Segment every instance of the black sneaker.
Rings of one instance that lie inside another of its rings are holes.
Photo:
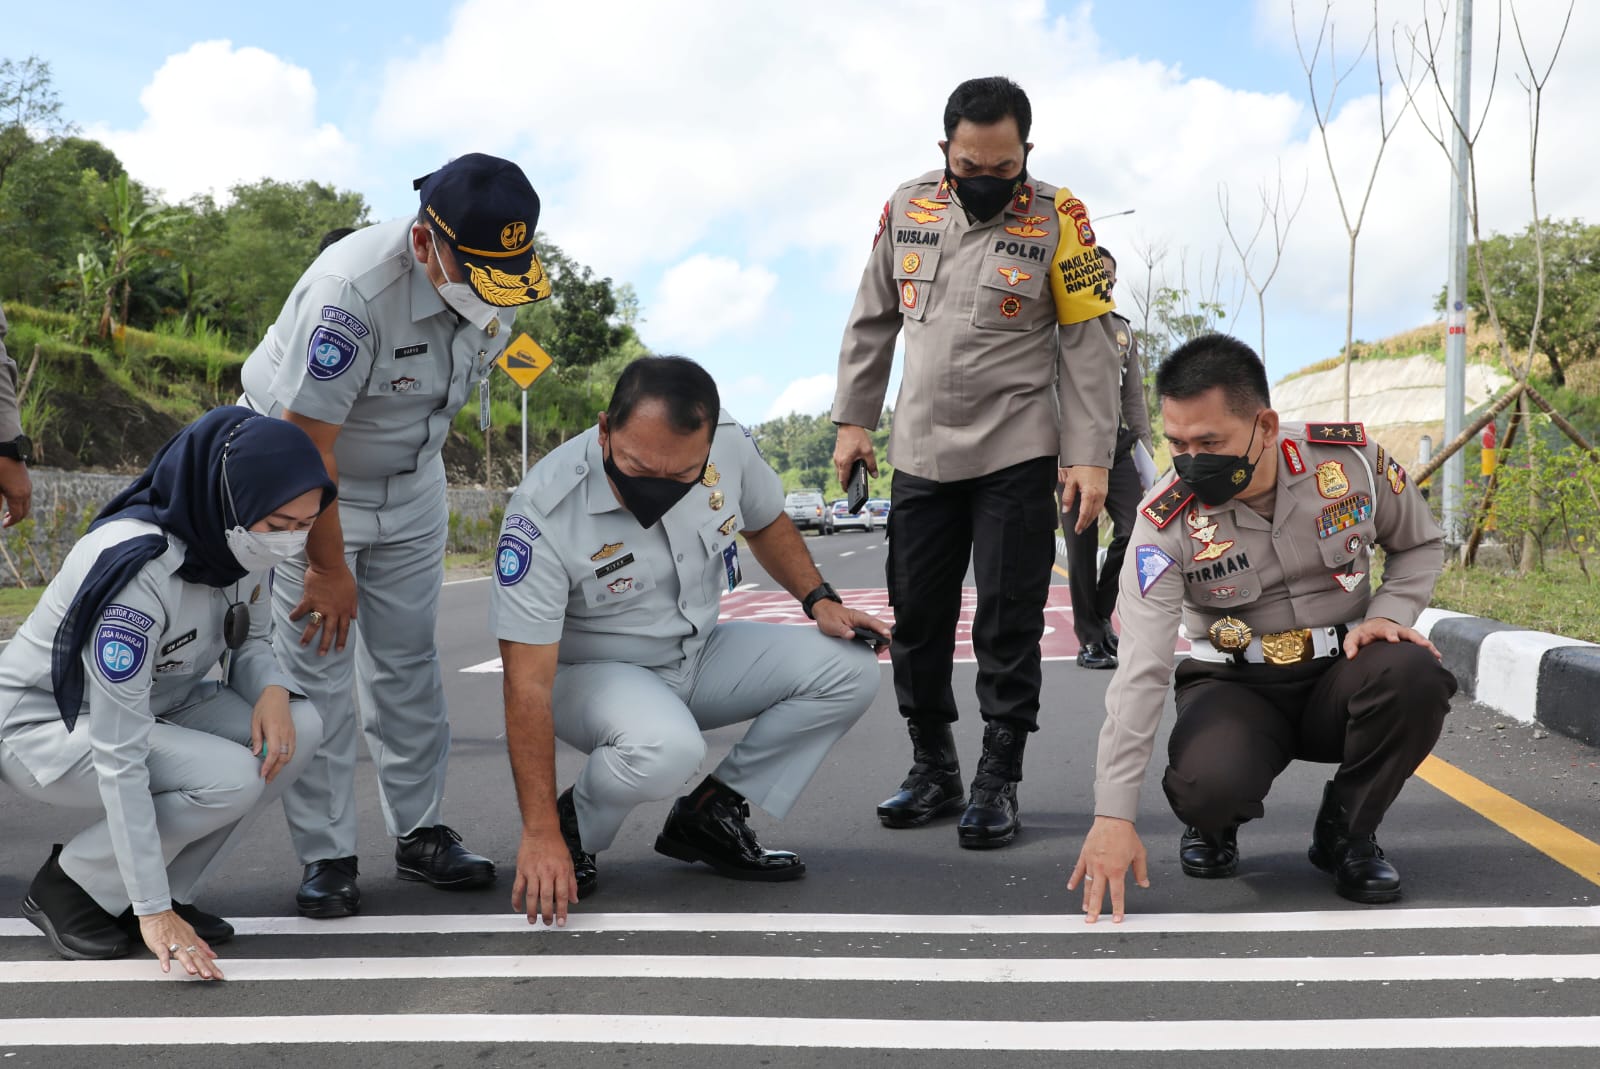
[[[133,950],[133,944],[118,925],[117,918],[105,910],[80,886],[61,869],[59,862],[62,844],[54,844],[50,856],[32,880],[21,910],[24,916],[45,934],[58,954],[67,959],[80,960],[109,960],[124,957]]]
[[[437,888],[453,890],[478,889],[493,883],[496,877],[495,865],[491,860],[470,852],[461,845],[461,836],[448,826],[440,824],[425,828],[420,828],[397,840],[395,855],[397,876],[402,879],[428,883]]]

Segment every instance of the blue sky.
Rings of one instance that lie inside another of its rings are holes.
[[[380,219],[414,211],[410,180],[462,151],[489,151],[519,160],[545,200],[541,230],[598,271],[634,285],[643,301],[642,337],[654,348],[697,356],[715,372],[735,413],[752,422],[788,409],[826,410],[840,336],[882,201],[898,183],[940,163],[935,149],[944,95],[962,77],[1003,72],[1017,78],[1035,100],[1034,173],[1072,188],[1098,214],[1137,209],[1096,227],[1122,263],[1124,312],[1134,315],[1137,249],[1165,250],[1153,274],[1195,292],[1212,285],[1239,314],[1230,327],[1256,345],[1261,326],[1218,217],[1218,189],[1225,184],[1238,217],[1252,215],[1255,186],[1279,173],[1307,196],[1267,299],[1267,363],[1273,378],[1336,352],[1343,341],[1345,237],[1289,27],[1287,0],[1069,2],[752,4],[713,0],[666,5],[620,2],[598,9],[548,3],[283,2],[267,5],[144,3],[138,20],[111,3],[9,5],[0,55],[48,59],[69,118],[116,149],[138,178],[175,196],[264,177],[317,178],[364,193]],[[1355,335],[1371,339],[1428,321],[1443,272],[1448,165],[1415,116],[1405,116],[1385,154],[1360,246]],[[1598,199],[1583,103],[1595,93],[1596,19],[1580,7],[1546,102],[1540,203],[1550,215],[1595,217]],[[1485,230],[1520,229],[1527,221],[1524,100],[1504,79],[1482,139]],[[1344,88],[1329,130],[1345,190],[1364,184],[1377,136],[1371,69],[1363,66]],[[1333,38],[1350,56],[1370,25],[1370,4],[1337,0]],[[1521,0],[1536,54],[1565,3]],[[1421,0],[1382,0],[1384,28],[1421,18]],[[1490,15],[1480,10],[1479,48],[1491,47]],[[1487,63],[1474,72],[1484,100]]]

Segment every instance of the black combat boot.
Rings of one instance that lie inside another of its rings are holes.
[[[1401,896],[1400,874],[1387,860],[1374,835],[1354,836],[1349,831],[1348,818],[1334,791],[1331,780],[1325,787],[1322,803],[1314,824],[1313,841],[1308,853],[1309,860],[1318,868],[1335,876],[1337,894],[1350,900],[1365,904],[1382,904],[1397,901]]]
[[[1227,827],[1215,834],[1205,833],[1192,826],[1186,827],[1180,841],[1179,859],[1182,871],[1188,876],[1198,878],[1224,878],[1234,876],[1238,866],[1237,825]]]
[[[1028,732],[1024,726],[1013,721],[995,719],[985,725],[983,753],[971,787],[968,805],[958,824],[958,840],[961,847],[982,849],[1002,846],[1010,842],[1020,829],[1016,785],[1022,777],[1022,756]]]
[[[655,843],[655,850],[666,856],[692,863],[703,862],[721,875],[733,879],[770,882],[785,881],[801,877],[806,870],[803,861],[793,852],[764,849],[746,824],[751,809],[744,797],[712,776],[708,776],[694,792],[676,801]]]
[[[951,726],[947,722],[907,719],[907,727],[913,746],[913,766],[896,794],[878,805],[877,814],[883,826],[891,828],[918,827],[937,817],[954,814],[963,808],[965,798]]]

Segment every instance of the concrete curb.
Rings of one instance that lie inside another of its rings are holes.
[[[1457,677],[1462,694],[1522,723],[1537,724],[1592,745],[1600,745],[1600,646],[1544,632],[1518,629],[1496,620],[1431,608],[1424,610],[1415,627],[1439,648],[1445,666]]]

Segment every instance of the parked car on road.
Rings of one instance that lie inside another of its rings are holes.
[[[863,511],[871,513],[876,523],[886,526],[890,512],[891,504],[888,499],[876,498],[867,501]]]
[[[800,531],[816,530],[825,535],[832,535],[835,530],[835,519],[832,509],[828,507],[820,490],[802,489],[791,492],[785,497],[784,510]]]
[[[855,530],[871,533],[877,527],[876,519],[868,508],[864,507],[860,513],[852,515],[848,510],[848,499],[841,498],[833,502],[831,507],[835,526],[838,531]]]

